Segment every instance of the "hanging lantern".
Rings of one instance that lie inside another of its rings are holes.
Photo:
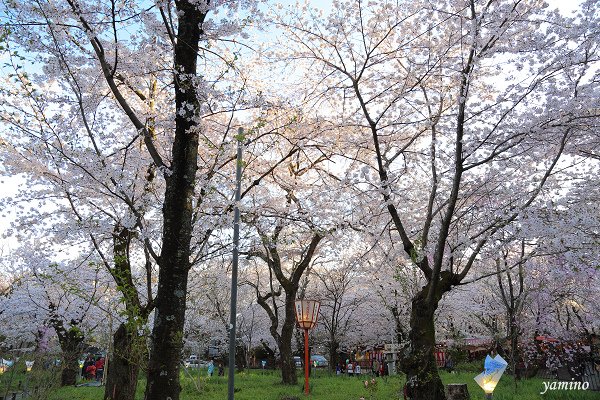
[[[305,329],[312,329],[316,324],[320,307],[320,303],[318,301],[310,300],[296,300],[295,303],[296,319],[300,328]]]

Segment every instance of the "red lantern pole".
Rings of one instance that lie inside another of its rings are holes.
[[[309,329],[304,328],[304,332],[305,358],[305,387],[304,391],[305,395],[309,395],[309,367],[310,369],[309,361],[309,352],[308,341]]]
[[[309,395],[309,382],[308,384],[310,367],[309,350],[309,344],[308,340],[309,330],[315,326],[318,317],[320,305],[319,301],[305,300],[297,300],[295,303],[296,318],[298,323],[298,326],[304,330],[305,363],[305,386],[304,391],[305,395]]]

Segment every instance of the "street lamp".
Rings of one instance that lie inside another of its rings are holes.
[[[313,328],[316,324],[320,307],[320,303],[318,301],[310,300],[297,300],[295,303],[295,311],[298,324],[300,328],[304,329],[305,357],[305,389],[304,391],[307,396],[309,393],[309,385],[308,381],[309,371],[309,353],[308,340],[309,330]]]

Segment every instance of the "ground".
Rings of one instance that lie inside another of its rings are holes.
[[[307,398],[303,394],[303,382],[302,378],[297,386],[285,386],[280,384],[280,375],[275,371],[254,370],[236,375],[236,400],[280,400],[284,397],[296,396],[300,399],[323,400],[359,400],[362,396],[366,400],[389,400],[401,398],[398,393],[404,382],[403,377],[396,376],[385,378],[377,378],[376,391],[365,390],[364,381],[368,376],[364,375],[361,379],[331,375],[328,371],[320,370],[310,379],[311,393]],[[600,392],[582,391],[557,391],[539,395],[544,387],[542,379],[531,379],[518,383],[516,390],[511,376],[504,375],[494,393],[494,400],[531,400],[535,399],[562,400],[600,400]],[[227,382],[225,377],[206,377],[206,373],[201,370],[183,374],[181,400],[222,400],[227,398]],[[47,400],[63,400],[67,398],[81,400],[101,400],[104,388],[84,387],[70,387],[56,390],[51,393]],[[484,399],[484,394],[473,379],[476,374],[469,372],[452,373],[440,372],[444,383],[467,383],[471,399]],[[144,385],[141,381],[136,400],[143,400]]]

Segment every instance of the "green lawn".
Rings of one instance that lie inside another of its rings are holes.
[[[370,393],[366,390],[362,379],[333,376],[325,371],[317,371],[314,377],[311,377],[311,394],[307,398],[315,400],[357,400],[363,397],[368,400],[389,400],[401,398],[398,393],[404,382],[403,377],[395,376],[387,378],[377,378],[377,392]],[[279,400],[285,396],[297,396],[303,400],[303,376],[299,376],[299,384],[295,386],[281,386],[278,373],[271,371],[253,371],[236,375],[236,386],[235,400]],[[539,399],[562,400],[600,400],[600,392],[580,391],[576,392],[562,391],[550,392],[540,395],[544,387],[541,379],[532,379],[519,383],[516,389],[510,376],[504,376],[494,394],[494,400],[528,400]],[[208,378],[204,371],[182,375],[182,400],[223,400],[227,398],[227,380],[222,377]],[[69,387],[54,390],[47,398],[51,400],[102,400],[103,388],[79,387]],[[467,372],[452,374],[441,372],[444,383],[467,383],[472,399],[484,399],[483,392],[472,378],[477,374]],[[137,399],[143,400],[144,382],[140,382]]]

